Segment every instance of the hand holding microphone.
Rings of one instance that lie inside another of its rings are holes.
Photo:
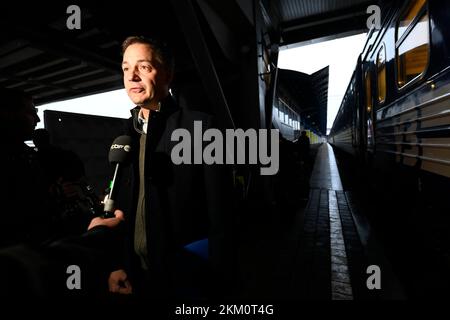
[[[105,226],[111,228],[113,228],[117,226],[120,222],[124,220],[124,215],[122,211],[120,210],[115,210],[114,214],[109,216],[110,217],[97,217],[91,220],[91,221],[88,227],[88,230],[98,226]]]

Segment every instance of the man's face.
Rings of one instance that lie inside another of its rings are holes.
[[[145,108],[149,108],[155,105],[167,94],[170,78],[160,62],[157,59],[152,49],[149,45],[136,43],[129,46],[124,53],[123,58],[122,67],[124,78],[124,85],[128,95],[134,104]]]
[[[17,115],[18,119],[17,120],[19,130],[23,140],[30,140],[32,137],[36,126],[40,119],[37,114],[37,111],[32,100],[25,99],[23,108]]]
[[[36,109],[32,100],[27,98],[24,98],[20,105],[15,107],[13,110],[3,110],[0,114],[0,120],[2,127],[7,135],[9,137],[15,140],[22,141],[30,140],[32,138],[34,130],[38,122],[40,122],[40,118],[38,117]]]
[[[25,138],[30,139],[33,135],[33,133],[37,125],[40,121],[40,119],[37,113],[37,110],[32,100],[26,100],[26,103],[25,116],[27,120],[25,121],[26,125],[26,128],[25,130],[27,137]]]

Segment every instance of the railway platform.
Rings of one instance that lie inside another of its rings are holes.
[[[281,301],[298,300],[366,300],[405,299],[405,294],[370,226],[352,193],[344,189],[340,177],[338,166],[332,147],[327,143],[313,146],[312,157],[314,161],[309,180],[309,197],[306,205],[299,199],[294,213],[274,212],[271,221],[252,228],[247,235],[247,241],[241,249],[242,278],[244,283],[243,297]],[[300,195],[304,190],[296,190]]]

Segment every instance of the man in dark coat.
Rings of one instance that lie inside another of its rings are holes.
[[[297,149],[299,153],[299,157],[301,161],[306,162],[308,162],[309,158],[310,148],[310,140],[308,136],[307,135],[306,131],[302,131],[301,134],[296,143],[297,145]]]
[[[1,176],[0,193],[0,200],[3,206],[0,227],[0,247],[22,243],[37,243],[51,237],[50,223],[51,217],[47,209],[47,196],[45,186],[42,182],[44,176],[38,162],[36,154],[32,148],[25,144],[26,140],[31,140],[35,126],[40,120],[38,116],[31,97],[21,92],[13,90],[0,88],[0,134],[2,138],[2,153],[0,159]]]
[[[86,295],[101,291],[99,278],[107,278],[105,271],[112,264],[107,260],[112,255],[107,252],[116,237],[113,231],[124,217],[120,211],[116,212],[116,218],[104,219],[96,218],[89,227],[90,231],[78,236],[68,237],[55,217],[58,213],[48,191],[48,184],[45,171],[36,152],[25,143],[33,137],[33,131],[40,120],[35,109],[32,97],[20,91],[0,88],[0,135],[3,139],[3,152],[0,157],[1,178],[0,189],[0,201],[2,205],[0,228],[0,272],[4,277],[0,298],[16,299],[31,298],[44,298],[68,296],[76,296],[75,291],[67,290],[66,281],[68,276],[66,272],[68,266],[75,263],[83,269],[83,289],[78,292]]]
[[[210,289],[222,290],[233,273],[233,211],[231,198],[232,176],[226,166],[190,164],[175,165],[171,159],[171,152],[176,143],[170,139],[175,129],[186,129],[193,137],[195,121],[201,121],[203,130],[213,126],[213,118],[207,114],[179,108],[169,92],[169,87],[173,73],[173,61],[170,53],[165,46],[156,41],[141,37],[131,37],[124,40],[122,65],[125,89],[130,98],[137,106],[133,111],[126,134],[132,136],[133,160],[127,172],[123,172],[117,208],[124,210],[128,230],[126,247],[127,257],[110,276],[109,283],[110,291],[120,293],[142,292],[147,296],[154,298],[185,297],[202,297]]]

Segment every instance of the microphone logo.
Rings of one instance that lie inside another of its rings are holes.
[[[131,148],[130,145],[113,144],[110,149],[112,150],[115,149],[122,149],[126,152],[130,152]]]
[[[119,167],[121,167],[127,163],[130,157],[132,148],[132,142],[130,136],[123,135],[116,138],[111,145],[109,154],[108,158],[110,163],[115,165],[115,169],[114,174],[112,181],[110,185],[110,191],[104,203],[104,216],[107,217],[114,216],[115,205],[114,205],[116,190],[115,185],[117,177],[119,174]]]

